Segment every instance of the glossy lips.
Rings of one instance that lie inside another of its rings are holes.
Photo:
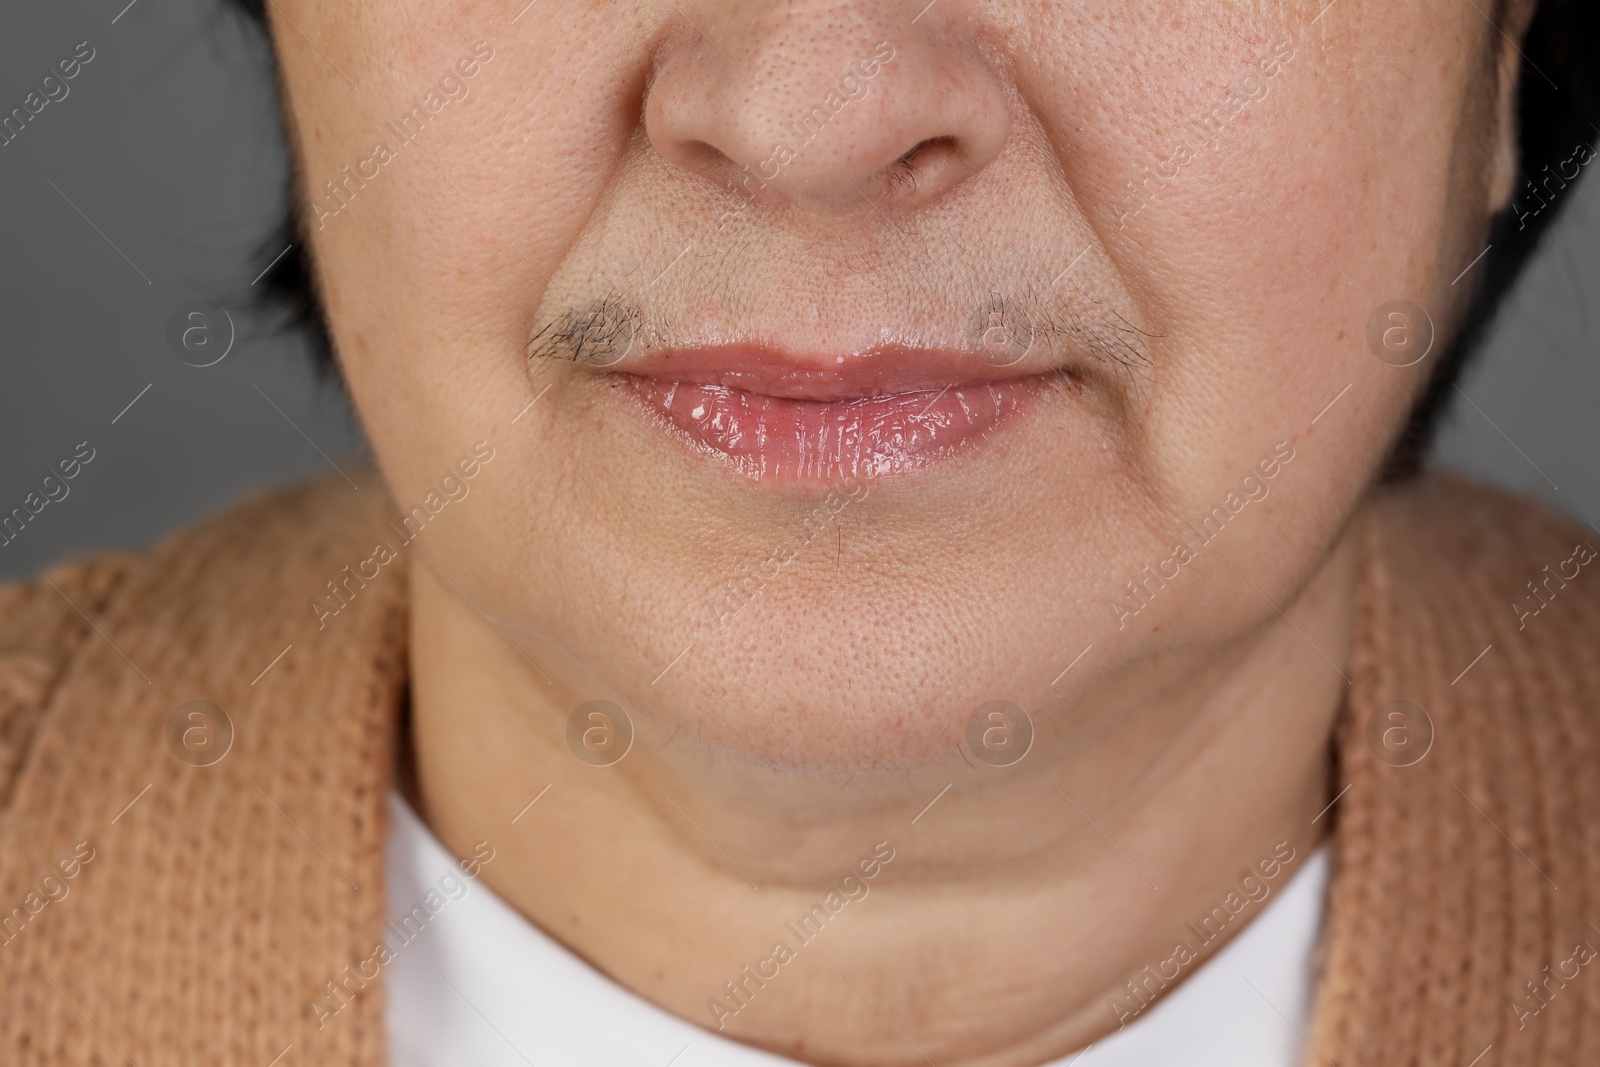
[[[704,448],[730,458],[747,476],[805,483],[836,481],[849,476],[874,477],[907,471],[949,455],[964,444],[981,438],[1019,411],[1045,383],[1036,368],[994,367],[967,353],[882,348],[862,356],[833,358],[827,363],[797,360],[762,348],[731,348],[679,350],[653,354],[624,369],[628,387],[637,399]]]

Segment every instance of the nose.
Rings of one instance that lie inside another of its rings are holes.
[[[674,0],[674,27],[659,47],[644,107],[645,131],[654,150],[671,165],[735,190],[748,199],[778,197],[818,212],[844,213],[862,208],[864,198],[881,211],[905,212],[922,207],[962,187],[1000,154],[1009,132],[1008,95],[999,71],[986,58],[963,21],[917,17],[922,4],[810,2],[769,3],[735,0],[725,4]]]

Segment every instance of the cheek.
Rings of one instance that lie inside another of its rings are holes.
[[[1041,101],[1074,198],[1147,313],[1153,366],[1135,392],[1138,456],[1161,512],[1136,550],[1151,565],[1170,555],[1172,532],[1220,502],[1280,441],[1293,442],[1297,455],[1272,482],[1267,500],[1248,503],[1203,563],[1170,592],[1162,633],[1244,623],[1264,607],[1239,576],[1246,573],[1276,602],[1314,563],[1363,491],[1442,349],[1412,368],[1381,361],[1367,343],[1368,322],[1387,301],[1408,300],[1428,310],[1437,330],[1447,329],[1462,294],[1448,283],[1482,246],[1462,247],[1483,224],[1482,207],[1440,182],[1455,163],[1457,119],[1484,42],[1472,18],[1431,3],[1403,11],[1359,2],[1312,25],[1309,12],[1245,13],[1224,5],[1185,4],[1147,13],[1107,13],[1038,42],[1038,54],[1068,57],[1053,71],[1023,67],[1024,92]],[[1228,99],[1227,91],[1277,41],[1293,46],[1258,100]],[[1138,39],[1141,48],[1124,63],[1106,64],[1093,57],[1116,39]],[[1420,53],[1410,49],[1420,19],[1439,20]],[[1135,197],[1128,183],[1142,187],[1143,207],[1119,227]]]
[[[532,328],[531,312],[556,265],[610,182],[627,104],[643,79],[642,53],[629,20],[555,5],[530,9],[508,35],[503,5],[472,5],[460,16],[452,7],[449,32],[417,40],[399,33],[409,18],[387,18],[362,32],[395,33],[394,40],[364,41],[362,56],[339,56],[339,66],[362,86],[359,94],[290,46],[285,66],[300,135],[305,199],[337,212],[312,223],[311,242],[320,265],[330,323],[349,387],[397,497],[418,496],[472,440],[497,440],[536,391],[521,357]],[[464,99],[447,101],[412,141],[401,120],[467,55],[479,62]],[[395,156],[340,206],[323,184],[371,155],[380,140]],[[577,43],[552,51],[541,43],[553,38]],[[487,61],[472,50],[479,41],[495,50]]]
[[[1404,299],[1426,308],[1438,330],[1448,327],[1462,293],[1449,280],[1482,246],[1471,235],[1483,226],[1482,208],[1440,181],[1456,167],[1458,116],[1483,49],[1482,32],[1465,16],[1431,3],[1403,11],[1359,2],[1313,25],[1307,12],[1234,11],[1230,5],[1185,4],[1156,13],[1103,17],[1092,32],[1041,42],[1041,53],[1082,53],[1078,78],[1025,84],[1044,99],[1074,195],[1148,313],[1155,367],[1140,396],[1143,442],[1175,504],[1193,508],[1245,473],[1273,442],[1294,437],[1349,448],[1335,464],[1357,481],[1382,453],[1433,360],[1403,370],[1380,362],[1367,344],[1367,324],[1382,303]],[[1228,88],[1280,42],[1292,47],[1259,99],[1229,98]],[[1090,56],[1112,37],[1142,42],[1126,64],[1095,63]],[[1420,52],[1402,44],[1423,18],[1440,20]],[[1344,392],[1342,401],[1313,425],[1325,405]]]

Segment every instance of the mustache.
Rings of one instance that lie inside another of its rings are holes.
[[[639,307],[617,296],[607,296],[586,304],[570,308],[536,332],[526,346],[529,363],[542,359],[556,359],[598,367],[607,367],[618,363],[629,353],[644,332],[645,320]]]
[[[1041,301],[1028,301],[993,291],[977,303],[962,329],[966,349],[998,365],[1009,365],[1031,356],[1037,346],[1048,356],[1061,344],[1114,369],[1138,377],[1148,377],[1154,366],[1148,343],[1161,335],[1146,333],[1113,307],[1095,300],[1063,306]],[[614,367],[634,351],[676,345],[676,335],[668,319],[649,314],[619,291],[566,309],[538,329],[525,346],[529,365],[545,360],[565,361],[597,368]]]

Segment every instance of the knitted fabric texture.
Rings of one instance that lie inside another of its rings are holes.
[[[407,666],[405,567],[387,565],[370,581],[355,574],[395,509],[389,498],[338,481],[257,499],[138,556],[94,559],[0,591],[0,1064],[386,1065],[382,978],[351,983],[345,967],[372,954],[384,926],[385,797],[392,780]],[[1600,580],[1564,566],[1587,533],[1530,502],[1435,475],[1373,499],[1362,518],[1366,548],[1347,703],[1336,729],[1331,879],[1306,1065],[1600,1065],[1600,966],[1575,964],[1579,947],[1600,948],[1600,723]],[[179,759],[189,728],[220,745],[221,722],[180,712],[193,699],[223,708],[233,729],[225,756]],[[1402,720],[1420,761],[1370,740]],[[339,1014],[318,1018],[311,1006],[333,985],[356,992]],[[328,596],[331,581],[348,604],[319,620],[307,602]]]

